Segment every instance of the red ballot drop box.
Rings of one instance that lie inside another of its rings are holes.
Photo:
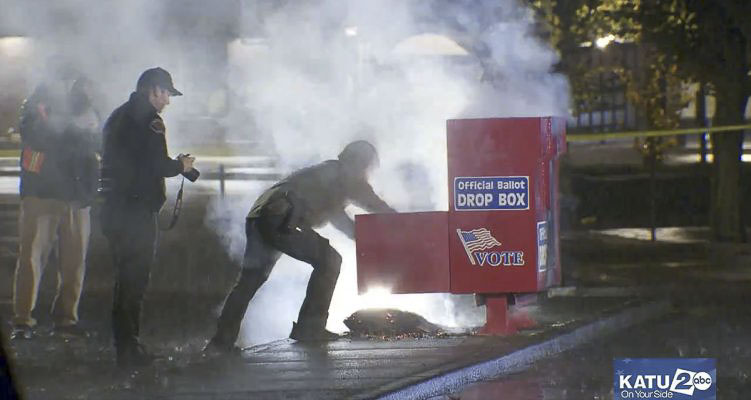
[[[358,289],[361,294],[373,288],[387,288],[392,293],[432,293],[479,294],[487,307],[487,320],[483,332],[489,334],[508,334],[531,322],[508,311],[509,295],[538,292],[560,284],[558,181],[559,157],[565,149],[565,119],[556,117],[448,120],[447,124],[449,212],[432,212],[356,215],[356,250]]]

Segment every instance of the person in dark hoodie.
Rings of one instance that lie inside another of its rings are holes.
[[[12,338],[32,338],[36,321],[32,316],[36,301],[42,272],[56,241],[59,247],[58,290],[53,306],[54,333],[67,337],[85,337],[87,333],[78,327],[78,308],[85,271],[85,263],[90,231],[90,198],[94,193],[94,187],[88,187],[85,195],[74,195],[71,189],[79,174],[71,165],[95,156],[96,144],[81,148],[69,133],[72,129],[78,132],[75,136],[86,136],[89,142],[96,143],[99,133],[99,120],[92,108],[88,94],[80,90],[81,82],[73,84],[74,91],[66,91],[66,83],[71,77],[71,72],[58,72],[55,79],[38,87],[24,103],[20,125],[22,139],[20,195],[21,199],[19,256],[14,276]],[[88,164],[86,174],[96,174],[97,164]],[[75,127],[83,114],[87,115],[85,126]],[[86,107],[75,106],[80,103]]]
[[[174,159],[169,157],[166,144],[166,129],[160,114],[169,103],[170,97],[183,95],[174,87],[171,75],[163,68],[152,68],[142,73],[138,80],[135,91],[125,103],[113,111],[105,123],[102,162],[102,190],[104,201],[102,208],[102,230],[109,243],[115,269],[115,283],[112,320],[114,341],[118,365],[122,367],[146,366],[152,363],[154,357],[145,351],[139,340],[139,330],[142,299],[149,280],[150,273],[155,257],[158,230],[157,215],[166,200],[165,179],[192,170],[194,158],[185,156]]]
[[[217,325],[217,331],[205,349],[209,353],[232,353],[236,351],[235,342],[249,302],[268,277],[282,253],[310,264],[313,269],[309,280],[305,299],[289,337],[299,341],[319,341],[334,340],[339,336],[325,329],[330,304],[339,274],[342,257],[328,242],[313,229],[328,222],[354,240],[354,222],[344,210],[351,202],[371,212],[395,212],[390,206],[375,194],[367,179],[368,173],[379,161],[375,147],[367,141],[356,141],[347,145],[336,160],[329,160],[295,172],[262,193],[252,206],[245,223],[247,241],[242,271],[237,282],[226,300]]]

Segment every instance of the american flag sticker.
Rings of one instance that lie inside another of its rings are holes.
[[[488,229],[484,228],[479,228],[468,231],[462,231],[461,229],[457,229],[457,233],[470,261],[472,265],[477,265],[472,254],[476,252],[502,245],[499,241],[493,237]]]

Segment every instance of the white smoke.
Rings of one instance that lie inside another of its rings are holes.
[[[103,117],[128,99],[128,95],[135,89],[137,79],[144,70],[157,66],[163,67],[172,74],[177,88],[186,93],[185,97],[172,99],[174,106],[168,106],[164,116],[171,131],[176,131],[177,122],[187,115],[205,113],[210,87],[221,87],[226,77],[226,60],[210,51],[214,42],[200,39],[209,36],[212,28],[204,26],[214,20],[221,27],[221,16],[211,15],[210,12],[230,14],[233,10],[229,6],[214,7],[202,4],[201,0],[138,0],[116,1],[66,0],[45,1],[0,0],[0,34],[12,34],[30,38],[30,58],[25,76],[17,77],[26,81],[30,92],[38,83],[52,81],[55,68],[52,64],[66,65],[77,75],[84,75],[97,85],[101,93],[96,105]],[[167,137],[171,143],[180,143],[180,137]],[[204,24],[190,24],[191,19],[201,19]],[[221,41],[225,37],[217,36],[210,39]],[[238,24],[228,20],[226,24]]]
[[[450,118],[566,115],[569,99],[566,79],[550,71],[557,60],[555,52],[534,36],[532,14],[513,0],[489,2],[451,2],[448,14],[440,17],[428,2],[323,0],[308,5],[297,3],[279,7],[263,18],[263,35],[234,43],[231,52],[230,80],[244,88],[240,95],[254,112],[256,128],[273,143],[284,172],[334,157],[346,143],[356,139],[370,139],[380,151],[381,167],[370,179],[377,192],[400,211],[446,210],[447,206],[445,121]],[[354,244],[329,226],[320,231],[345,258],[331,308],[328,329],[344,331],[343,319],[363,306],[395,306],[419,313],[434,322],[452,326],[481,325],[484,317],[482,308],[456,309],[455,298],[446,294],[385,296],[375,301],[357,296]],[[285,256],[280,260],[270,278],[250,304],[240,341],[245,345],[287,336],[302,301],[311,267]],[[432,51],[413,47],[408,39],[441,34],[441,24],[424,23],[450,17],[461,43],[487,50],[482,63],[465,47],[467,55],[421,55]],[[258,192],[245,195],[245,207],[229,208],[217,203],[220,211],[243,219]]]
[[[557,55],[535,36],[533,15],[514,0],[450,0],[418,1],[396,0],[319,0],[306,2],[242,1],[245,37],[232,41],[233,32],[215,34],[223,29],[232,30],[232,7],[196,0],[136,0],[99,2],[83,0],[30,1],[0,0],[0,29],[34,38],[32,66],[26,78],[31,82],[41,81],[49,55],[61,55],[104,89],[100,107],[104,116],[127,98],[139,74],[147,68],[160,65],[172,73],[176,86],[187,95],[174,101],[165,114],[171,150],[183,134],[176,122],[185,115],[206,114],[213,87],[231,86],[236,106],[229,116],[230,130],[272,144],[283,172],[334,157],[351,139],[370,139],[380,151],[381,166],[370,179],[377,192],[400,211],[445,210],[447,206],[445,121],[449,118],[566,115],[568,107],[568,88],[564,77],[550,72]],[[302,301],[311,267],[285,256],[251,303],[245,320],[241,344],[257,343],[287,336]],[[226,239],[227,249],[237,259],[241,258],[245,239],[241,223],[262,188],[255,184],[230,191],[226,199],[214,199],[206,221],[234,221],[211,226]],[[354,244],[328,226],[320,231],[344,257],[344,264],[332,305],[328,328],[343,331],[342,319],[363,305],[375,305],[371,300],[356,296]],[[455,298],[445,295],[413,295],[379,299],[383,306],[403,305],[437,323],[456,326],[482,323],[482,309],[456,309]],[[227,55],[214,49],[224,49],[209,40],[228,40]]]

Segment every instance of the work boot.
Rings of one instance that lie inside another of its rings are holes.
[[[121,349],[117,348],[117,363],[120,368],[145,367],[152,365],[156,357],[148,353],[141,344],[126,345]]]
[[[293,327],[291,332],[289,338],[302,342],[331,341],[338,340],[341,336],[322,327],[315,327],[309,324],[305,325],[293,322]]]
[[[203,349],[203,354],[210,357],[235,356],[240,356],[242,352],[242,348],[239,347],[232,344],[230,345],[226,344],[214,339],[212,339]]]
[[[27,340],[31,339],[34,335],[33,329],[31,326],[22,324],[14,324],[11,329],[10,339],[12,340],[23,339]]]

